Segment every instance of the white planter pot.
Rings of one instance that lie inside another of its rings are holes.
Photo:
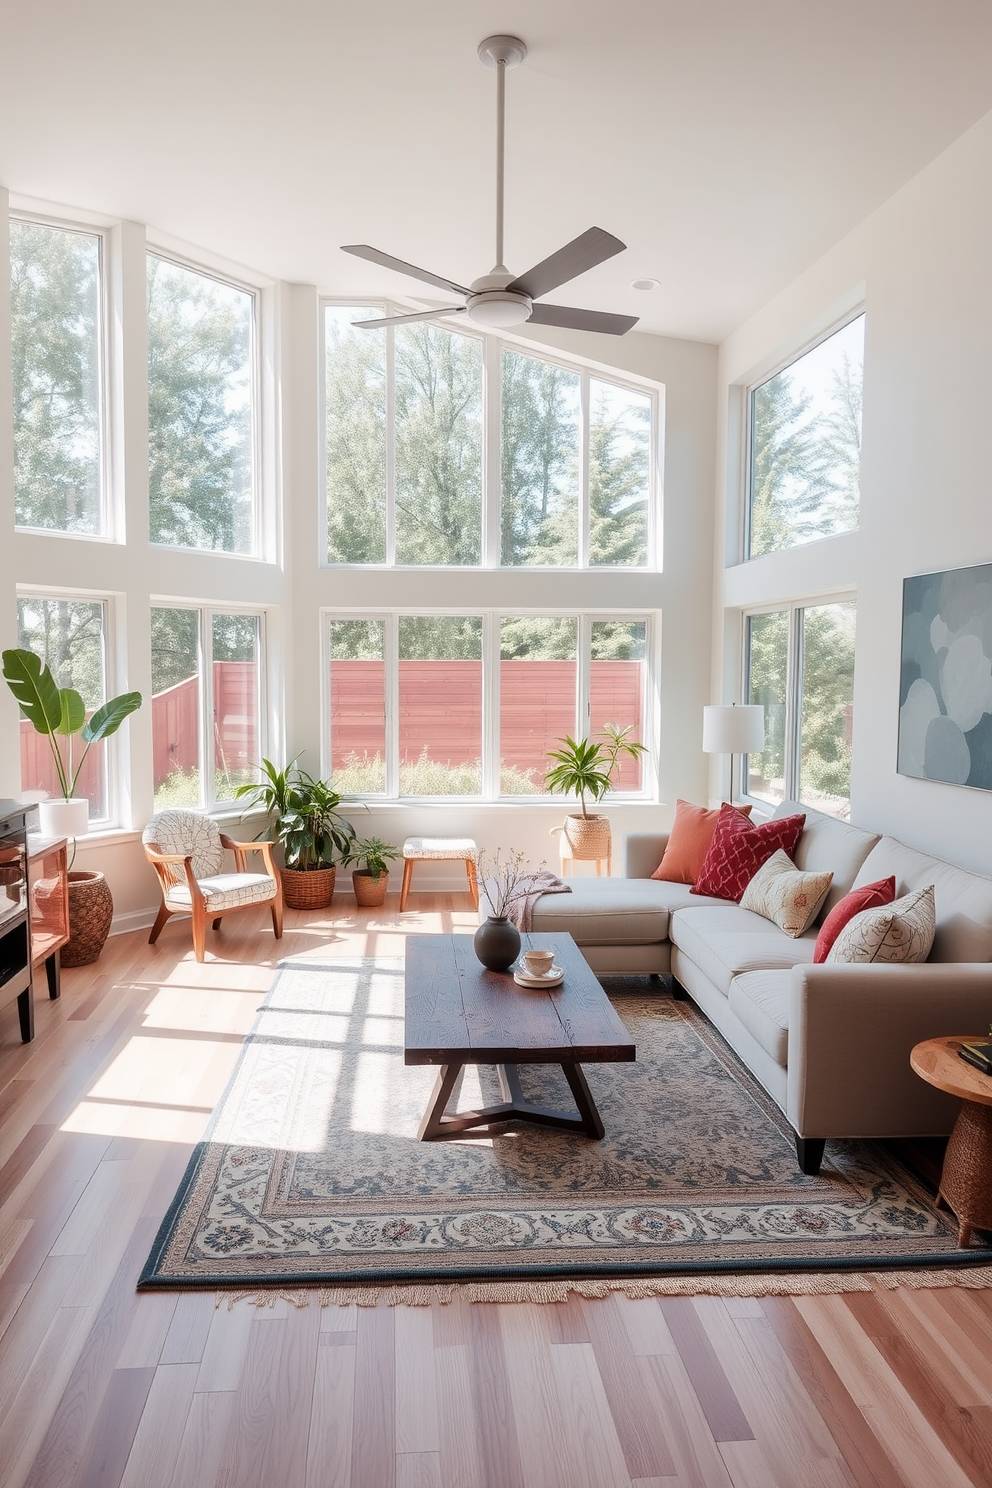
[[[77,838],[87,834],[88,828],[89,802],[84,798],[73,798],[66,800],[56,797],[39,802],[39,827],[43,836]]]

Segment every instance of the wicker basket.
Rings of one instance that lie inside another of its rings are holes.
[[[103,873],[95,871],[73,871],[68,873],[69,922],[70,937],[59,953],[62,967],[77,967],[91,964],[97,960],[109,935],[113,914],[113,898]]]
[[[563,831],[573,859],[583,861],[604,859],[610,856],[611,848],[611,831],[609,819],[604,816],[592,816],[570,815],[565,818]]]
[[[367,869],[353,871],[352,880],[357,903],[362,907],[380,907],[384,904],[388,888],[389,872],[382,872],[376,880]]]
[[[283,868],[281,872],[284,902],[287,907],[305,910],[329,907],[332,902],[337,868],[333,867],[305,871]]]

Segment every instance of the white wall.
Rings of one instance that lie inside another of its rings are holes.
[[[858,597],[852,819],[983,871],[992,873],[992,793],[918,780],[896,774],[902,585],[904,576],[992,561],[992,496],[989,479],[989,408],[992,378],[992,115],[985,118],[728,339],[720,351],[717,533],[714,686],[727,686],[737,667],[737,606],[822,594],[856,585]],[[741,385],[765,371],[855,303],[863,293],[866,310],[861,532],[724,569],[736,532],[740,461],[735,425]]]

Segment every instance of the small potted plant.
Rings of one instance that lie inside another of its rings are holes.
[[[295,760],[280,771],[271,761],[263,759],[261,768],[264,779],[259,782],[238,787],[236,796],[244,800],[249,808],[260,809],[274,818],[275,837],[282,848],[284,860],[282,880],[285,903],[292,908],[307,909],[328,907],[332,901],[336,875],[334,853],[344,856],[355,840],[355,829],[338,809],[343,799],[329,783],[313,777],[298,767]]]
[[[563,831],[573,858],[584,860],[610,857],[611,836],[609,818],[587,811],[587,796],[593,803],[603,799],[613,786],[613,776],[623,755],[636,759],[646,753],[646,745],[630,739],[634,724],[621,729],[616,724],[606,723],[598,740],[576,740],[567,735],[558,741],[562,747],[548,752],[548,758],[555,762],[545,777],[545,785],[552,793],[573,794],[579,801],[582,813],[566,815]]]
[[[389,877],[388,860],[399,859],[403,855],[395,845],[386,843],[376,836],[353,842],[340,861],[344,864],[363,864],[353,870],[352,880],[357,902],[361,907],[382,907],[387,893]]]

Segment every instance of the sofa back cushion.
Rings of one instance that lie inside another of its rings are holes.
[[[916,850],[889,836],[883,836],[869,854],[858,873],[856,886],[891,875],[895,875],[897,894],[902,895],[930,884],[934,884],[936,915],[936,932],[929,960],[943,962],[979,962],[992,960],[992,878],[956,866]]]
[[[790,854],[797,867],[804,872],[833,872],[833,879],[820,913],[822,920],[849,891],[857,880],[863,883],[886,875],[877,872],[866,879],[860,878],[860,869],[879,840],[879,834],[868,832],[793,801],[784,801],[774,810],[773,820],[805,812],[805,827],[794,852]]]
[[[705,808],[678,798],[673,827],[663,856],[650,876],[657,880],[691,885],[696,882],[710,846],[721,810],[738,810],[743,816],[750,817],[752,806],[732,807],[727,802],[720,808]]]

